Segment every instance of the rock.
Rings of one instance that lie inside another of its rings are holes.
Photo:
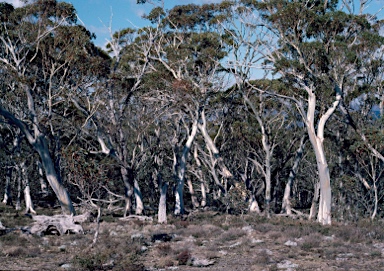
[[[336,258],[336,261],[344,261],[348,260],[348,258],[354,257],[354,254],[352,253],[345,253],[341,254],[338,254]]]
[[[117,232],[112,230],[112,232],[111,230],[109,235],[112,236],[118,236],[118,233]]]
[[[331,236],[326,236],[325,235],[324,240],[329,241],[333,241],[335,238],[335,236],[333,235]]]
[[[258,239],[254,239],[254,237],[251,241],[252,245],[253,244],[263,243],[265,241]]]
[[[140,249],[141,252],[144,252],[148,250],[148,247],[144,246],[143,245]]]
[[[73,267],[72,264],[68,263],[64,264],[63,264],[59,267],[66,269],[71,269]]]
[[[293,269],[298,267],[298,265],[293,263],[292,262],[288,260],[286,260],[282,261],[283,262],[277,264],[277,268],[280,269],[287,269],[287,271],[289,271],[293,270]]]
[[[151,241],[154,242],[168,242],[172,240],[173,238],[173,236],[169,234],[165,233],[159,233],[157,234],[153,234],[151,238]]]
[[[214,264],[215,262],[214,260],[202,259],[196,258],[192,258],[192,266],[199,267],[204,267],[209,266]]]
[[[284,243],[284,245],[289,246],[297,246],[297,242],[292,241],[288,240],[288,241]]]
[[[242,230],[247,232],[248,234],[254,231],[251,226],[246,226],[242,228]]]
[[[66,245],[62,245],[59,247],[59,251],[63,251],[62,252],[66,250],[67,246]]]
[[[237,242],[233,244],[228,247],[230,248],[236,247],[242,244],[241,242]]]
[[[259,252],[263,252],[270,256],[274,255],[272,254],[274,253],[270,250],[268,249],[259,249]]]
[[[144,235],[141,233],[135,233],[137,234],[132,234],[131,236],[131,240],[134,241],[140,241],[144,239]]]

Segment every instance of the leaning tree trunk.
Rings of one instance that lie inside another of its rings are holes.
[[[311,207],[310,209],[309,220],[312,220],[315,216],[316,210],[316,206],[318,201],[320,189],[320,183],[318,182],[317,181],[314,185],[314,195],[312,199]]]
[[[24,134],[29,143],[33,146],[34,150],[39,154],[46,176],[48,182],[52,188],[57,197],[62,209],[66,213],[75,214],[75,210],[73,206],[72,202],[67,191],[61,181],[57,173],[52,160],[49,150],[47,141],[44,135],[37,126],[38,122],[37,118],[36,113],[33,107],[33,101],[32,96],[27,89],[28,105],[31,113],[34,117],[34,134],[32,135],[26,124],[22,121],[18,119],[13,115],[2,107],[0,105],[0,114],[5,118],[11,123],[19,128]]]
[[[39,136],[34,145],[35,149],[39,153],[42,165],[45,171],[47,180],[57,197],[61,207],[64,213],[67,213],[75,215],[76,213],[69,195],[63,184],[58,176],[51,158],[46,140],[43,136]]]

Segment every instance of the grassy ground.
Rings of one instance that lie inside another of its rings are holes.
[[[329,226],[321,226],[315,222],[279,217],[267,218],[249,215],[237,216],[224,215],[213,212],[198,212],[191,215],[185,220],[170,218],[168,225],[159,225],[154,222],[143,222],[138,220],[122,221],[111,215],[103,217],[100,227],[100,233],[96,245],[91,246],[96,226],[93,222],[83,223],[85,235],[73,234],[60,236],[50,235],[40,237],[25,233],[20,227],[28,227],[32,222],[31,218],[17,213],[12,208],[1,205],[0,210],[0,220],[3,226],[16,229],[0,236],[0,270],[124,270],[128,271],[155,270],[218,270],[223,271],[242,270],[246,271],[263,270],[384,270],[384,222],[361,221],[354,224],[336,224]],[[37,210],[41,213],[52,214],[52,211]]]

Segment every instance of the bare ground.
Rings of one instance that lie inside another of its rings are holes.
[[[27,233],[19,228],[27,229],[32,220],[24,215],[17,215],[13,209],[2,206],[0,210],[0,220],[5,227],[16,229],[0,236],[0,270],[124,270],[128,271],[155,270],[177,270],[228,271],[237,270],[241,271],[264,270],[384,270],[384,224],[381,220],[374,223],[367,220],[352,224],[333,223],[334,225],[325,227],[313,222],[282,217],[265,218],[251,215],[235,216],[219,214],[215,212],[197,212],[185,219],[171,218],[167,225],[160,225],[155,222],[135,220],[124,221],[112,216],[105,216],[100,225],[100,231],[96,245],[91,246],[96,226],[94,222],[83,223],[85,234],[76,234],[36,236]]]

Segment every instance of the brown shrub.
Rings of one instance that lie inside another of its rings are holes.
[[[177,262],[178,260],[179,265],[187,265],[187,264],[191,258],[191,254],[189,250],[187,249],[183,249],[176,257]]]

